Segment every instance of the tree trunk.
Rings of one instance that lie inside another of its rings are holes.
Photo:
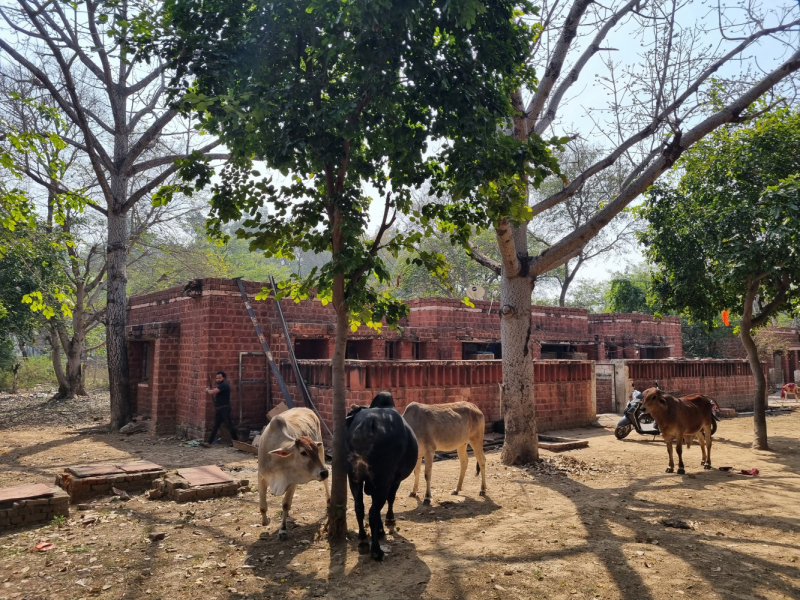
[[[348,315],[348,307],[345,302],[344,291],[344,274],[336,274],[333,283],[333,303],[336,313],[335,343],[332,361],[332,393],[333,455],[331,485],[331,497],[328,516],[328,537],[331,542],[344,542],[347,531],[346,513],[348,488],[345,440],[346,426],[345,361],[349,322]]]
[[[741,339],[747,353],[748,359],[755,382],[754,409],[754,435],[753,448],[761,450],[768,450],[767,424],[766,419],[767,397],[767,383],[760,362],[756,345],[751,336],[751,325],[749,319],[742,318],[740,325]]]
[[[23,363],[18,362],[13,365],[12,370],[13,377],[12,382],[11,394],[16,394],[18,385],[18,373]]]
[[[538,459],[538,440],[534,409],[534,397],[533,364],[530,352],[532,280],[524,274],[512,279],[503,275],[501,282],[500,315],[501,319],[502,357],[502,373],[503,377],[502,398],[505,426],[505,440],[500,460],[507,465],[528,464]]]
[[[84,385],[81,358],[82,348],[82,344],[73,339],[70,344],[67,354],[66,377],[69,397],[82,396],[87,396]]]
[[[61,358],[61,349],[56,331],[51,331],[50,335],[51,355],[51,359],[58,384],[58,391],[52,399],[63,399],[71,397],[68,395],[69,387],[63,368]]]
[[[127,253],[128,223],[127,216],[109,208],[108,214],[107,281],[107,349],[112,429],[118,429],[127,423],[130,417],[131,403],[127,349],[125,336],[126,316]],[[112,180],[119,189],[118,198],[125,198],[126,181]]]

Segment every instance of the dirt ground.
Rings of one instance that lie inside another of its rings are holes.
[[[543,461],[530,468],[506,468],[499,463],[499,451],[488,454],[488,495],[481,498],[472,458],[462,497],[449,494],[457,479],[458,461],[442,461],[433,465],[434,501],[430,508],[409,497],[411,478],[402,484],[397,506],[398,528],[383,543],[390,550],[383,564],[357,553],[357,539],[331,549],[321,532],[324,504],[323,486],[315,481],[299,488],[294,500],[295,525],[287,542],[277,541],[277,519],[268,528],[261,528],[256,494],[182,505],[135,496],[128,502],[102,497],[86,512],[73,507],[67,522],[0,534],[0,600],[67,599],[303,599],[307,598],[430,599],[546,598],[551,599],[800,598],[800,438],[800,412],[768,418],[771,452],[752,451],[752,419],[740,418],[721,422],[712,453],[714,465],[761,470],[755,477],[701,468],[699,447],[687,450],[687,476],[664,473],[668,458],[663,443],[634,434],[619,442],[608,428],[573,430],[568,435],[590,439],[589,447],[556,455],[542,451]],[[170,468],[214,463],[255,481],[256,458],[223,446],[210,449],[188,447],[176,438],[79,432],[107,419],[106,398],[96,394],[89,399],[52,404],[43,397],[0,397],[0,487],[37,482],[52,483],[56,472],[66,465],[134,458],[149,459]],[[666,528],[662,519],[683,519],[692,529]],[[55,545],[50,552],[37,552],[32,548],[41,540]],[[279,515],[280,500],[270,497],[270,515]],[[166,532],[164,541],[150,543],[149,532]],[[351,530],[356,527],[352,509],[347,518]]]

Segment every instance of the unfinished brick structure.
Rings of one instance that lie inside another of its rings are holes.
[[[10,529],[22,527],[32,524],[41,525],[48,523],[55,517],[69,517],[69,496],[61,489],[41,484],[33,484],[0,489],[0,531]]]
[[[283,399],[273,375],[267,376],[266,361],[234,280],[206,279],[192,281],[186,286],[129,299],[127,332],[131,369],[131,384],[135,413],[151,417],[149,424],[155,433],[179,433],[195,437],[203,436],[213,421],[213,407],[206,391],[216,370],[226,370],[231,385],[234,420],[246,428],[262,426],[268,409]],[[350,336],[347,351],[348,403],[366,403],[378,390],[389,389],[401,407],[413,401],[436,403],[468,398],[485,412],[488,423],[502,418],[500,396],[502,346],[497,302],[477,301],[472,308],[455,299],[429,298],[409,301],[410,314],[399,330],[374,331],[362,326]],[[532,308],[531,354],[535,364],[537,420],[541,431],[585,425],[594,419],[596,412],[615,409],[616,374],[607,363],[628,359],[680,357],[682,353],[680,319],[671,317],[660,320],[645,314],[590,314],[581,309],[537,306]],[[332,308],[312,300],[295,303],[284,299],[281,304],[301,371],[324,418],[330,423],[330,359],[333,350],[334,316]],[[273,354],[296,401],[301,406],[274,300],[254,301],[264,284],[244,281],[245,289]]]
[[[107,494],[114,488],[126,491],[146,490],[151,486],[152,482],[164,475],[166,471],[159,465],[146,461],[133,461],[117,464],[96,464],[68,467],[61,473],[56,476],[55,484],[67,492],[71,503],[76,503],[90,498]]]
[[[768,326],[759,331],[756,338],[760,349],[759,354],[767,356],[767,366],[768,384],[777,387],[790,382],[800,384],[797,373],[800,369],[800,327],[786,327]],[[717,343],[718,348],[722,355],[728,358],[746,358],[746,353],[740,337],[732,337],[724,339]]]

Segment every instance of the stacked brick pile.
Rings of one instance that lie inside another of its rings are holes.
[[[96,496],[111,492],[113,488],[126,491],[146,490],[151,486],[152,482],[165,474],[164,468],[148,461],[136,461],[128,463],[67,467],[63,473],[57,475],[55,483],[69,494],[70,502],[75,503]]]
[[[10,488],[0,489],[0,530],[16,528],[31,524],[42,524],[50,521],[57,516],[67,517],[69,513],[69,497],[63,490],[42,484],[35,484]]]

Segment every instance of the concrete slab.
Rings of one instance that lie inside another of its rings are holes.
[[[35,498],[53,496],[54,492],[50,487],[44,484],[26,484],[28,485],[17,486],[8,488],[0,489],[0,503],[8,503],[24,499],[31,499]]]
[[[80,465],[65,468],[66,472],[79,478],[104,476],[109,475],[122,474],[125,472],[116,465],[106,464],[100,464],[96,465]]]
[[[133,461],[131,462],[123,463],[115,465],[120,469],[126,473],[136,473],[154,471],[161,471],[165,469],[161,466],[149,461]]]
[[[232,483],[234,479],[215,465],[207,465],[198,467],[178,469],[178,474],[182,477],[193,487],[208,485],[215,485]]]

